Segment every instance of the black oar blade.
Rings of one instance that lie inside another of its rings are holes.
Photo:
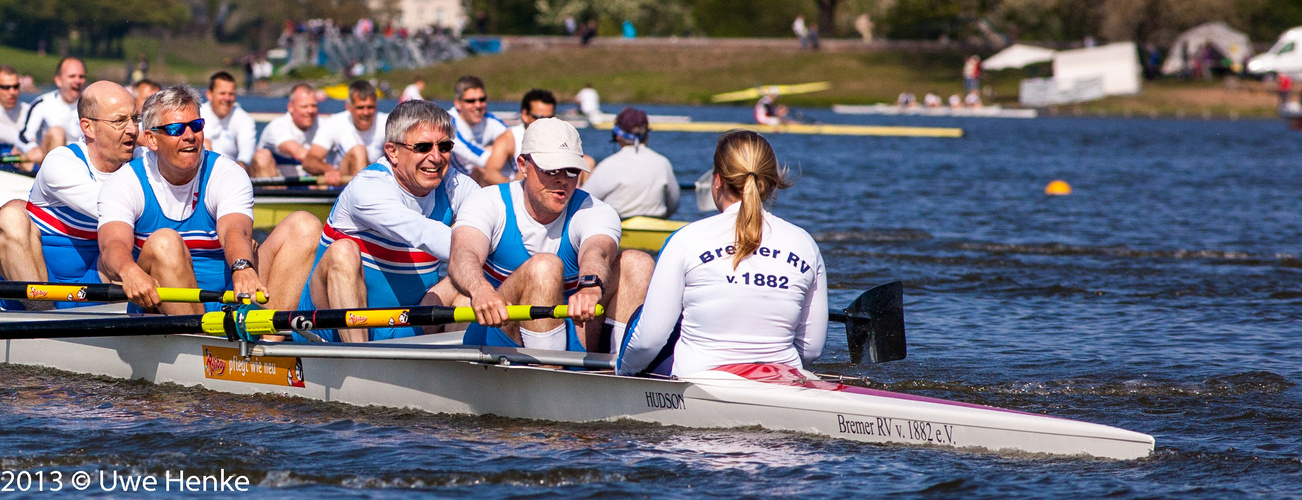
[[[870,362],[875,363],[894,361],[904,359],[907,354],[903,308],[903,282],[896,281],[875,287],[865,292],[852,303],[845,311],[846,317],[845,322],[852,363],[862,363],[866,347]]]

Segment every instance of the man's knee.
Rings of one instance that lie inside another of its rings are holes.
[[[340,239],[331,243],[323,254],[320,265],[323,272],[332,275],[340,273],[360,274],[362,269],[360,247],[355,241],[348,239]]]
[[[310,243],[315,244],[323,231],[323,225],[320,219],[311,213],[304,211],[297,211],[292,213],[280,222],[273,232],[282,232],[292,242],[305,244]]]
[[[563,280],[564,272],[564,263],[557,255],[548,253],[540,253],[532,256],[511,274],[514,276],[519,275],[530,283],[559,283]]]
[[[25,200],[14,199],[0,206],[0,237],[7,238],[18,238],[23,237],[28,234],[32,224],[26,208],[26,204]]]

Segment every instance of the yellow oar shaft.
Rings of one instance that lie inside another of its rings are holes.
[[[0,298],[24,300],[85,302],[111,302],[128,300],[121,285],[109,283],[54,283],[32,282],[0,282]],[[211,291],[198,289],[161,287],[157,289],[162,302],[195,303],[215,302],[238,303],[234,291]],[[256,299],[257,303],[266,303],[268,299],[264,293],[258,292]]]
[[[342,309],[283,311],[267,309],[256,309],[238,313],[244,316],[233,320],[251,335],[268,335],[298,330],[422,326],[474,322],[476,318],[473,308],[468,307],[421,306],[409,308]],[[544,318],[564,318],[568,316],[568,306],[540,306],[518,305],[508,307],[508,319],[512,321],[525,321]],[[226,315],[222,312],[211,312],[202,316],[202,332],[210,334],[226,334]],[[598,305],[596,311],[597,316],[604,313],[604,308]]]

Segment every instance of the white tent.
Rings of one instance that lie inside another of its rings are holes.
[[[1052,61],[1055,50],[1020,44],[1014,44],[995,54],[981,63],[981,67],[986,70],[997,70],[1013,68],[1019,68],[1035,63]]]
[[[1196,58],[1199,51],[1206,45],[1210,45],[1233,62],[1242,65],[1252,56],[1251,43],[1247,35],[1230,27],[1226,23],[1217,21],[1204,24],[1191,29],[1181,34],[1172,45],[1161,69],[1163,74],[1172,74],[1180,72],[1188,65],[1184,57]]]
[[[1102,78],[1102,87],[1105,95],[1127,95],[1139,93],[1141,88],[1141,69],[1138,58],[1137,48],[1135,42],[1120,42],[1097,47],[1060,51],[1055,54],[1053,61],[1053,75],[1060,88],[1066,88],[1074,85],[1074,81],[1093,78]]]

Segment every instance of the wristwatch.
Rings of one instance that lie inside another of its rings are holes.
[[[240,271],[240,270],[249,269],[253,267],[253,263],[246,259],[237,259],[231,264],[230,268],[231,272]]]
[[[600,289],[602,295],[604,296],[605,292],[604,282],[596,275],[583,275],[578,278],[577,289],[596,287]]]

